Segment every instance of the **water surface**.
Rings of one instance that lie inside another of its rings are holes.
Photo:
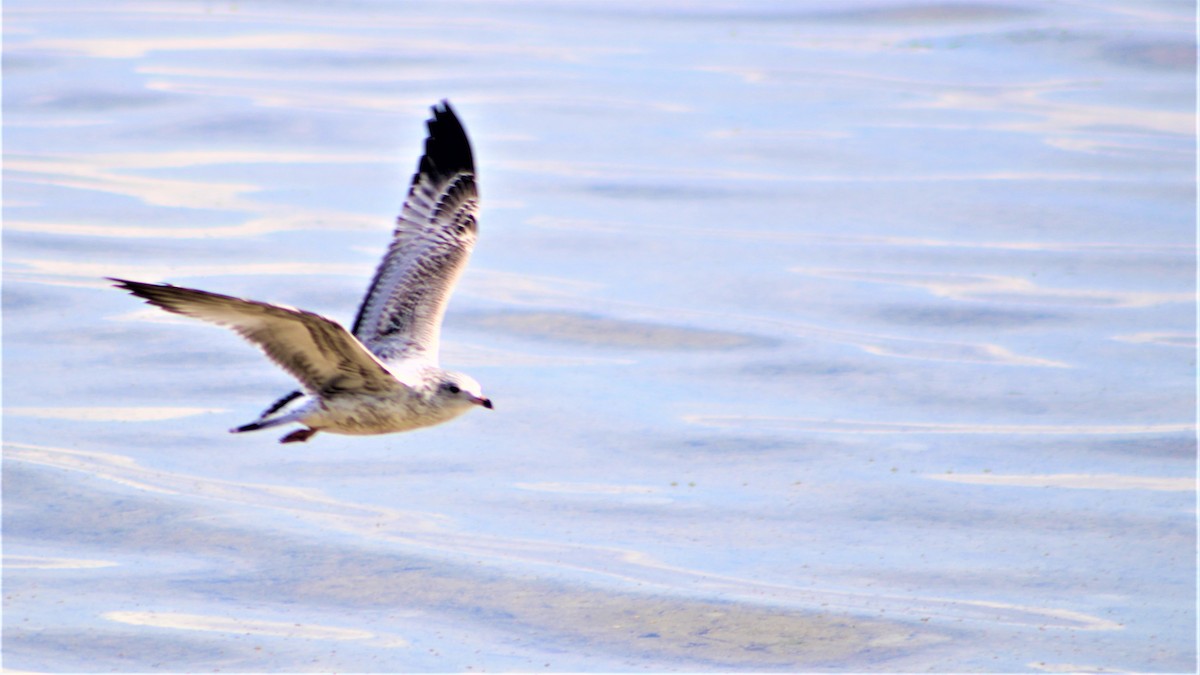
[[[1195,8],[1184,2],[435,3],[193,2],[39,3],[17,0],[4,5],[4,668],[19,671],[1155,671],[1196,668]],[[429,105],[449,97],[473,136],[484,204],[480,243],[447,315],[443,361],[480,379],[497,408],[412,434],[365,438],[323,435],[304,445],[278,445],[276,432],[229,436],[293,384],[232,334],[155,311],[106,286],[104,275],[168,282],[294,305],[349,322],[385,244],[420,149]]]

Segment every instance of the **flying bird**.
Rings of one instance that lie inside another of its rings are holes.
[[[312,312],[183,287],[110,278],[119,287],[166,311],[228,327],[259,348],[274,362],[300,382],[301,388],[280,398],[254,421],[230,430],[237,434],[296,422],[303,426],[282,437],[280,443],[305,442],[319,431],[355,435],[394,433],[442,423],[477,407],[494,408],[473,377],[438,367],[440,331],[447,302],[477,240],[479,202],[472,151],[464,128],[447,100],[434,107],[425,147],[387,251],[362,302],[352,329]]]

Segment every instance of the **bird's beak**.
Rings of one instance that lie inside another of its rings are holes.
[[[493,409],[492,401],[488,398],[484,397],[476,397],[472,396],[469,400],[473,403],[481,406],[487,409]]]

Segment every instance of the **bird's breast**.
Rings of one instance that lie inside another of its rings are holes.
[[[437,405],[435,401],[410,391],[398,391],[378,394],[346,393],[324,399],[319,409],[303,420],[305,424],[328,432],[356,435],[383,434],[410,430],[442,423],[460,415],[465,409],[458,406]]]

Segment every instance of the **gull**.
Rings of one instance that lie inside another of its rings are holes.
[[[441,323],[450,294],[465,267],[477,238],[478,196],[472,151],[465,130],[447,100],[433,107],[425,147],[387,251],[362,302],[352,330],[313,312],[183,287],[110,278],[117,286],[163,310],[228,327],[262,350],[274,362],[300,382],[301,389],[283,396],[252,422],[230,430],[237,434],[296,422],[304,426],[282,437],[280,443],[304,442],[320,431],[357,436],[398,432],[444,423],[476,407],[493,408],[491,400],[483,396],[479,383],[468,375],[442,369],[438,364]]]

